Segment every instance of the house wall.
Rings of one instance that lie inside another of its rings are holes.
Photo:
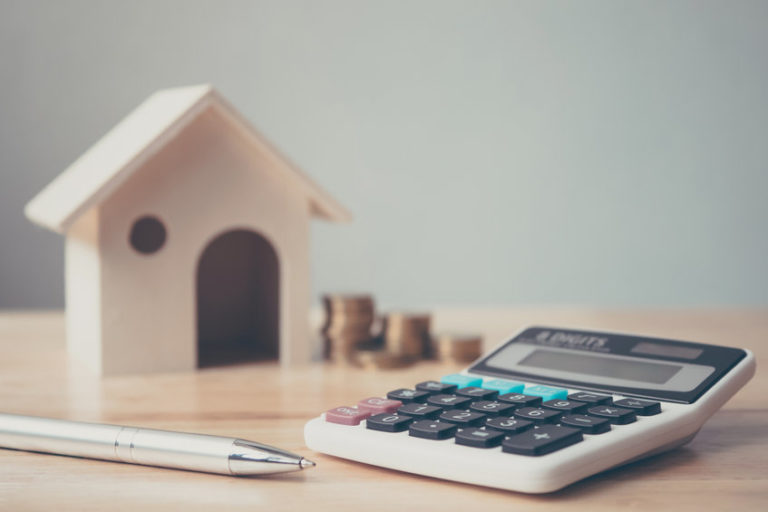
[[[289,176],[274,171],[248,144],[246,138],[229,124],[215,107],[211,107],[129,179],[100,209],[99,245],[101,250],[102,342],[102,370],[104,374],[150,371],[195,369],[197,356],[196,275],[198,262],[203,249],[221,233],[238,228],[254,230],[269,240],[277,251],[280,267],[280,359],[287,363],[307,361],[312,351],[309,345],[307,314],[309,303],[309,204]],[[129,245],[129,234],[134,220],[145,215],[154,215],[163,221],[167,231],[166,243],[157,253],[146,255],[136,251]]]
[[[101,267],[99,253],[98,230],[99,223],[98,210],[93,209],[79,218],[67,232],[65,247],[65,279],[67,284],[65,298],[67,311],[66,328],[68,351],[75,363],[83,364],[92,369],[100,370],[102,357],[101,342],[102,327],[101,318]]]

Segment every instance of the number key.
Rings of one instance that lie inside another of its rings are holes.
[[[402,405],[397,411],[398,413],[421,419],[426,418],[432,419],[437,417],[442,412],[442,408],[435,406],[418,403],[410,403]]]
[[[444,408],[445,409],[454,409],[468,407],[472,400],[467,397],[461,397],[454,395],[439,394],[431,396],[426,400],[428,404]]]
[[[462,427],[467,426],[479,426],[485,421],[486,417],[484,414],[459,410],[450,410],[442,413],[439,417],[439,420],[456,424]]]
[[[518,407],[534,407],[540,405],[542,402],[542,397],[527,395],[520,393],[509,393],[498,396],[497,400],[503,402],[512,404]]]
[[[497,401],[480,401],[474,402],[470,405],[470,410],[486,414],[490,416],[509,416],[515,408],[514,405]]]
[[[366,427],[369,429],[387,432],[401,432],[407,430],[409,425],[413,421],[413,417],[387,413],[382,413],[369,417],[366,421]]]
[[[567,414],[580,412],[587,408],[588,404],[572,400],[555,399],[555,400],[544,401],[541,407],[560,411]]]
[[[519,418],[536,422],[537,423],[553,423],[561,416],[561,412],[549,409],[526,407],[515,411],[514,415]]]
[[[513,418],[495,417],[486,419],[486,427],[501,431],[507,434],[514,434],[522,432],[534,426],[533,422],[528,420]]]

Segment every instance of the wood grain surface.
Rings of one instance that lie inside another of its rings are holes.
[[[578,510],[763,510],[768,500],[768,376],[759,366],[768,356],[768,310],[660,311],[486,308],[482,309],[441,309],[435,315],[436,330],[483,333],[488,348],[522,325],[542,324],[616,330],[748,348],[755,352],[759,369],[753,380],[705,425],[694,441],[683,448],[598,475],[551,495],[532,496],[425,478],[311,453],[303,443],[302,424],[324,410],[459,369],[432,361],[401,370],[371,372],[319,364],[285,371],[272,363],[208,369],[196,372],[97,379],[67,360],[63,337],[63,315],[58,312],[0,312],[0,411],[233,436],[264,442],[304,454],[318,463],[318,467],[304,472],[261,478],[237,478],[6,450],[0,450],[0,510],[257,510],[336,509],[361,511],[394,510],[405,507],[411,510]]]

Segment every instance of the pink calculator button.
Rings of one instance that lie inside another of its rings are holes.
[[[390,413],[395,411],[402,405],[401,401],[375,397],[372,397],[361,400],[357,405],[359,409],[367,411],[371,414]]]
[[[348,425],[358,425],[363,420],[370,416],[372,413],[361,410],[356,407],[341,406],[330,410],[325,413],[325,417],[326,421],[339,424]]]

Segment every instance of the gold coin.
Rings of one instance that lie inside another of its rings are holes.
[[[463,363],[471,362],[480,357],[482,350],[482,336],[475,334],[449,333],[441,333],[433,337],[434,350],[435,356],[442,360]]]

